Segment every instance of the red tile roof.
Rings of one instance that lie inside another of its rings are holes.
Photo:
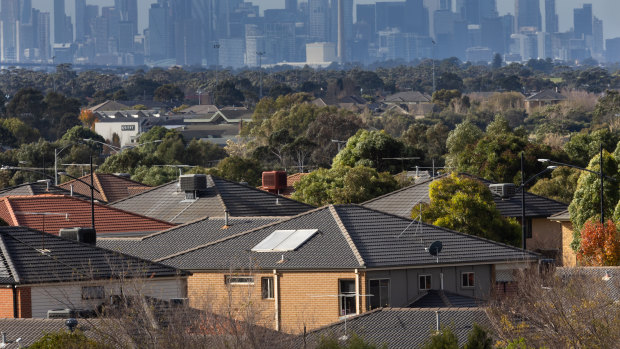
[[[143,187],[148,187],[147,185],[119,176],[113,174],[99,173],[94,173],[93,175],[95,184],[93,185],[101,193],[94,192],[95,199],[106,202],[113,202],[135,194],[136,193],[128,188]],[[90,197],[90,190],[89,186],[77,180],[72,180],[59,185],[59,187],[69,190],[73,184],[73,192]],[[81,180],[86,183],[90,184],[90,174],[79,178]]]
[[[58,234],[60,228],[83,227],[91,227],[91,207],[89,202],[78,198],[61,195],[40,195],[38,196],[9,196],[0,199],[0,218],[11,226],[24,226],[54,234]],[[173,224],[97,203],[95,203],[95,222],[97,233],[121,233],[154,232],[172,228]]]

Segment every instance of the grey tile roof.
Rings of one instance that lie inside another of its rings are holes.
[[[592,278],[595,283],[603,282],[602,278],[607,274],[611,278],[604,282],[606,289],[606,294],[616,301],[620,301],[620,266],[608,266],[606,267],[558,267],[556,270],[556,274],[564,279],[571,278],[577,278],[581,277],[586,279],[584,282],[588,284],[592,284]],[[586,280],[591,278],[591,281]]]
[[[419,202],[426,203],[430,203],[429,194],[429,186],[432,180],[426,180],[363,203],[364,206],[405,217],[410,217],[412,208]],[[546,218],[567,209],[568,205],[554,200],[526,192],[525,195],[526,217],[535,218]],[[496,206],[502,216],[507,217],[521,217],[521,197],[519,189],[517,195],[508,199],[503,199],[497,196],[493,197]],[[496,183],[481,178],[466,174],[461,174],[482,181],[486,186]],[[435,179],[443,178],[444,176],[435,177]]]
[[[440,310],[440,326],[450,327],[458,339],[460,347],[466,343],[468,334],[476,323],[484,327],[490,327],[490,322],[484,310],[479,308],[449,308],[437,309],[383,308],[346,319],[346,334],[350,335],[354,333],[379,347],[385,344],[390,349],[404,349],[421,348],[430,337],[436,328],[436,311]],[[307,339],[311,347],[315,347],[321,337],[332,337],[339,338],[345,334],[345,321],[339,322],[310,332]]]
[[[47,333],[56,332],[63,330],[67,330],[64,319],[0,319],[0,331],[6,334],[7,338],[7,345],[2,348],[7,349],[12,349],[28,347],[37,341]],[[87,337],[95,337],[94,333],[90,324],[83,320],[78,320],[78,324],[77,329],[83,331]],[[15,342],[19,337],[21,340],[19,344]]]
[[[568,98],[567,97],[553,90],[549,89],[550,90],[545,90],[535,94],[527,98],[526,101],[556,101],[565,100]]]
[[[48,194],[52,194],[65,195],[70,196],[71,194],[70,190],[67,190],[58,186],[50,185],[48,186],[44,180],[40,182],[27,183],[7,188],[0,190],[0,197],[11,196],[27,196]],[[75,192],[74,191],[73,196],[81,199],[90,200],[90,196],[85,196]]]
[[[415,301],[408,306],[411,308],[439,308],[448,307],[469,308],[478,307],[483,305],[481,300],[447,291],[435,290],[429,290]]]
[[[547,218],[554,221],[570,221],[570,214],[568,210],[564,210],[564,211],[559,212]]]
[[[312,206],[260,190],[252,187],[213,176],[207,176],[208,186],[207,190],[200,191],[196,201],[186,201],[184,192],[180,190],[177,181],[171,182],[136,195],[110,204],[114,207],[171,222],[182,224],[206,217],[221,217],[227,209],[231,216],[243,217],[260,216],[274,217],[291,216],[313,209]]]
[[[225,222],[223,218],[206,218],[164,231],[160,232],[136,239],[131,239],[121,238],[117,239],[103,238],[98,239],[97,246],[148,260],[156,260],[202,245],[233,235],[278,221],[281,218],[253,217],[247,218],[230,218],[228,227],[224,229]]]
[[[94,246],[76,242],[53,235],[22,227],[0,227],[0,284],[32,284],[52,282],[66,282],[95,279],[106,279],[118,276],[120,272],[127,273],[129,277],[134,276],[148,276],[163,277],[174,276],[186,273],[170,267],[110,251]]]
[[[399,92],[392,95],[388,96],[384,99],[384,102],[397,103],[403,102],[404,103],[420,102],[425,103],[429,103],[431,100],[430,96],[421,93],[417,91],[406,91],[402,92]]]
[[[435,240],[443,241],[443,249],[438,263],[490,263],[536,259],[537,255],[520,249],[480,238],[417,222],[356,205],[337,205],[324,207],[253,230],[238,234],[170,256],[160,261],[164,264],[187,270],[220,270],[234,268],[247,268],[250,264],[252,268],[267,269],[341,269],[433,265],[437,265],[437,260],[424,250]],[[251,252],[250,250],[275,230],[283,229],[318,229],[319,232],[294,251],[282,252]]]

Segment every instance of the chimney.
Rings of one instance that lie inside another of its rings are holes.
[[[2,332],[0,333],[2,342],[0,343],[0,347],[5,347],[7,345],[6,334],[5,332]]]
[[[229,211],[227,210],[225,210],[224,219],[224,227],[223,225],[222,229],[228,229],[230,227],[229,224]]]
[[[436,313],[436,331],[439,332],[441,330],[440,325],[440,311],[438,310],[434,313]]]
[[[73,196],[74,194],[74,188],[72,183],[70,186],[70,196]]]

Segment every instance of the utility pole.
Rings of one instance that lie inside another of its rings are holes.
[[[432,50],[432,84],[433,84],[432,89],[433,95],[436,91],[436,82],[435,63],[435,49],[436,43],[433,39],[432,41],[432,45],[433,43]]]
[[[213,44],[213,48],[216,50],[216,54],[218,57],[217,63],[215,65],[215,87],[213,93],[213,104],[215,104],[216,91],[218,84],[218,75],[219,55],[219,50],[221,46],[220,45],[217,41]]]
[[[264,51],[260,51],[255,53],[259,56],[259,62],[260,80],[259,99],[260,101],[263,97],[263,81],[262,62],[262,57],[265,53]]]
[[[605,222],[604,217],[604,201],[603,197],[604,191],[604,182],[603,157],[603,145],[601,142],[600,147],[600,215],[601,213],[600,221],[603,226]]]

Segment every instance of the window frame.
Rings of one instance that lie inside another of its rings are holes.
[[[389,278],[375,278],[371,279],[368,279],[368,284],[367,293],[372,295],[369,300],[368,298],[367,304],[367,308],[368,310],[377,309],[377,308],[372,308],[371,303],[372,296],[373,297],[378,296],[379,302],[380,305],[381,303],[381,294],[377,295],[373,294],[370,292],[371,286],[371,282],[376,281],[387,281],[387,303],[388,303],[385,307],[390,307],[391,305],[391,279]],[[381,305],[378,308],[384,307],[385,306]],[[379,284],[379,289],[381,289],[381,287]]]
[[[338,279],[338,288],[339,310],[338,308],[339,318],[341,318],[356,315],[358,307],[357,301],[357,297],[353,297],[339,296],[341,295],[350,294],[355,295],[355,285],[356,279],[343,278],[345,279]],[[349,292],[345,293],[342,289],[342,282],[352,282],[354,286],[354,290],[353,293]],[[353,304],[354,311],[350,313],[346,313],[346,300],[349,298],[353,299],[354,305]]]
[[[100,285],[93,285],[89,286],[82,286],[81,289],[81,299],[84,300],[100,300],[105,299],[105,290],[104,286]]]
[[[225,275],[224,277],[224,281],[225,285],[254,285],[255,281],[254,276],[250,275]],[[245,279],[248,281],[241,281],[241,279]],[[230,281],[233,280],[236,279],[235,281]]]
[[[470,289],[475,287],[475,272],[471,271],[466,271],[468,272],[462,272],[461,275],[461,288],[463,288]],[[465,283],[466,279],[467,281],[467,286]],[[471,275],[471,278],[468,276]],[[471,285],[470,283],[471,280]]]
[[[427,291],[432,289],[432,274],[419,274],[418,277],[418,287],[420,291]],[[421,281],[424,276],[425,280],[425,283],[427,288],[422,288],[421,285]],[[428,276],[428,282],[427,284],[426,279]]]
[[[261,277],[261,299],[270,300],[275,299],[275,294],[274,285],[275,285],[273,277]],[[266,290],[265,286],[267,286]]]

